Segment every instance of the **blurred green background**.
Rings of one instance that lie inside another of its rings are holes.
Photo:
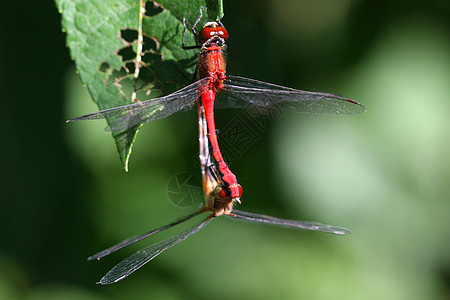
[[[337,93],[360,101],[368,107],[366,114],[346,116],[285,115],[270,122],[257,134],[253,144],[236,156],[229,154],[230,165],[245,190],[241,209],[290,218],[311,220],[349,227],[354,234],[343,237],[242,223],[220,217],[200,232],[162,255],[122,282],[107,287],[94,285],[113,265],[138,249],[159,239],[151,239],[97,262],[87,262],[86,257],[128,237],[164,225],[193,210],[174,206],[167,198],[168,181],[180,171],[200,176],[196,158],[198,152],[196,112],[192,111],[147,125],[140,132],[132,155],[129,173],[123,172],[112,138],[103,132],[105,121],[65,124],[66,119],[97,110],[80,83],[68,54],[60,24],[60,18],[53,1],[2,1],[0,9],[0,120],[2,129],[1,164],[0,299],[418,299],[450,299],[450,73],[449,2],[441,0],[423,1],[278,0],[266,1],[224,1],[225,23],[230,34],[228,45],[229,73],[302,89]],[[220,111],[217,128],[225,128],[240,111]]]

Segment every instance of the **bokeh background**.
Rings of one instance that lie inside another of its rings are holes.
[[[167,198],[168,182],[179,172],[194,174],[200,180],[196,156],[198,152],[196,111],[171,117],[146,126],[140,132],[132,155],[129,174],[122,170],[112,138],[103,132],[104,121],[65,125],[66,119],[97,110],[78,79],[61,31],[60,18],[53,1],[2,1],[0,11],[0,122],[2,130],[1,154],[0,299],[218,299],[450,299],[450,73],[449,2],[442,0],[421,1],[317,0],[225,1],[225,24],[230,34],[228,45],[229,73],[308,90],[334,92],[363,102],[367,107],[366,114],[347,116],[321,116],[285,114],[268,122],[262,130],[257,131],[251,145],[237,154],[225,149],[231,166],[245,190],[241,209],[290,218],[312,220],[349,227],[354,231],[350,236],[340,237],[314,232],[300,232],[219,218],[199,233],[168,251],[119,284],[104,287],[95,284],[113,265],[138,249],[160,239],[155,237],[98,262],[87,262],[86,257],[128,237],[165,224],[192,211],[193,207],[177,207]],[[217,128],[225,128],[240,111],[220,111]]]

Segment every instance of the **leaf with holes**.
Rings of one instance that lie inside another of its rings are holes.
[[[182,50],[183,18],[187,18],[189,24],[193,24],[199,15],[200,7],[207,6],[208,18],[217,20],[222,14],[222,0],[163,0],[158,2],[139,0],[55,0],[62,17],[63,30],[67,33],[67,44],[82,81],[88,88],[93,100],[101,110],[113,107],[129,104],[135,101],[147,100],[155,96],[172,92],[186,85],[193,76],[196,60],[196,52]],[[112,134],[122,163],[126,171],[134,141],[140,126],[136,126],[124,132]],[[192,35],[189,31],[188,40],[194,42]]]

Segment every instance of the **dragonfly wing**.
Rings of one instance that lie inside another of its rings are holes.
[[[166,96],[152,99],[123,106],[108,109],[78,117],[67,121],[68,122],[86,120],[107,119],[109,124],[106,130],[113,132],[122,132],[133,127],[149,122],[164,118],[178,112],[188,110],[192,108],[201,91],[201,87],[205,85],[207,80],[203,79],[193,83],[178,91]]]
[[[307,113],[332,114],[341,114],[360,113],[366,110],[363,104],[353,100],[333,94],[316,92],[303,91],[251,79],[235,76],[228,76],[224,83],[224,88],[222,92],[217,95],[217,108],[224,107],[241,108],[253,105],[273,108],[284,111],[289,111]]]
[[[132,237],[125,240],[113,246],[95,254],[87,258],[88,261],[95,260],[99,260],[104,257],[117,251],[125,247],[140,241],[155,234],[179,224],[184,222],[194,217],[203,212],[203,209],[195,212],[176,221],[164,226],[141,235]]]
[[[119,281],[125,278],[137,270],[160,254],[164,251],[183,241],[203,228],[213,219],[210,215],[208,218],[192,228],[168,239],[152,245],[141,250],[129,257],[125,259],[111,269],[98,283],[102,285],[111,284]]]
[[[351,230],[346,228],[337,226],[322,224],[322,223],[303,221],[283,219],[270,216],[242,211],[234,209],[229,216],[239,219],[252,222],[264,223],[269,224],[286,227],[308,230],[325,232],[339,235],[343,235],[350,234]]]

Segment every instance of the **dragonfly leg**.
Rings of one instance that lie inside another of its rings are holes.
[[[183,19],[183,24],[184,28],[182,40],[182,48],[186,50],[191,49],[197,49],[201,48],[201,45],[186,46],[185,43],[185,37],[187,29],[186,20],[185,16]],[[197,41],[198,37],[197,32],[195,28],[203,16],[203,9],[206,10],[206,7],[201,6],[200,9],[200,14],[198,18],[191,29]]]

